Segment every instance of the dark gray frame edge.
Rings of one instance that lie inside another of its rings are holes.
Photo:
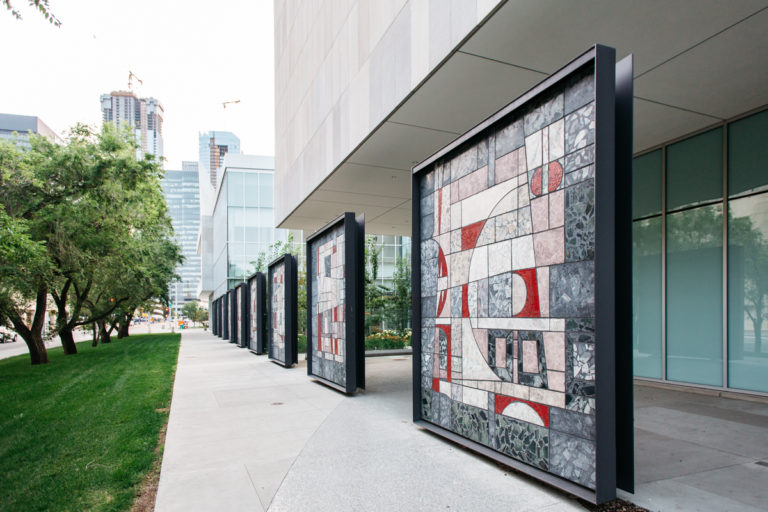
[[[595,49],[595,189],[595,259],[594,263],[595,317],[595,441],[595,504],[610,501],[616,497],[616,375],[615,371],[616,317],[616,307],[614,302],[616,297],[616,245],[615,241],[616,227],[616,188],[615,169],[616,159],[615,66],[615,49],[597,45]]]
[[[222,296],[222,324],[223,328],[222,335],[222,339],[227,340],[229,339],[229,330],[230,326],[229,315],[229,299],[228,292],[225,292]]]
[[[267,350],[267,356],[269,360],[286,368],[290,368],[298,363],[297,310],[297,298],[298,282],[296,258],[291,253],[285,253],[268,264],[266,279],[271,283],[272,270],[275,265],[283,263],[285,267],[285,333],[285,360],[280,360],[272,357]],[[266,297],[267,307],[267,337],[270,348],[272,345],[273,331],[271,327],[272,323],[272,306],[271,295],[272,291],[270,286],[269,291],[270,296]]]
[[[616,154],[616,197],[622,199],[616,202],[616,224],[615,228],[616,262],[615,292],[616,316],[615,370],[617,375],[615,408],[616,416],[616,486],[634,494],[634,417],[633,394],[632,314],[632,202],[633,122],[633,58],[631,54],[616,64],[616,108],[616,133],[620,135],[615,142]]]
[[[358,387],[365,389],[364,342],[362,338],[364,322],[363,315],[356,316],[350,298],[354,297],[359,301],[360,307],[364,310],[364,269],[361,263],[364,249],[364,215],[356,218],[354,212],[346,212],[308,236],[305,241],[306,246],[307,292],[307,375],[321,383],[346,394],[353,394]],[[345,227],[345,263],[346,267],[345,290],[345,337],[345,358],[346,386],[342,386],[312,373],[312,283],[313,253],[311,245],[314,240],[342,223]],[[358,290],[350,295],[350,290]]]
[[[622,442],[621,453],[626,453],[626,444],[633,441],[632,420],[625,418],[618,424],[616,413],[617,401],[627,397],[617,395],[616,364],[620,361],[625,369],[627,352],[631,371],[631,348],[617,353],[617,326],[614,300],[626,297],[627,290],[618,290],[614,281],[621,269],[617,267],[614,237],[618,228],[627,223],[614,220],[617,184],[612,171],[621,157],[622,168],[626,169],[626,145],[631,160],[631,110],[627,112],[626,97],[622,96],[620,128],[625,129],[628,121],[630,131],[622,133],[620,154],[616,154],[616,74],[615,49],[600,45],[595,45],[503,108],[416,166],[412,170],[412,278],[412,325],[417,326],[412,333],[413,359],[413,417],[416,424],[495,460],[593,503],[601,503],[616,498],[618,439]],[[421,351],[422,347],[421,294],[421,237],[420,233],[421,197],[418,174],[440,159],[481,135],[500,121],[552,87],[566,79],[594,59],[596,120],[595,143],[595,255],[595,303],[596,339],[606,339],[595,352],[596,414],[596,436],[595,443],[596,485],[594,491],[551,473],[542,471],[424,420],[421,415]],[[629,385],[631,402],[632,371],[622,374],[623,393]],[[631,340],[631,305],[629,325],[623,316],[619,323],[622,333],[628,333]],[[632,477],[625,468],[631,462],[621,464],[623,484]],[[619,254],[626,255],[626,240],[624,239]],[[597,194],[598,187],[611,191],[602,195]],[[597,275],[602,272],[611,278],[598,280]],[[626,186],[625,176],[619,182],[622,187]],[[611,233],[608,237],[600,236],[603,232]],[[624,213],[628,199],[622,203]],[[631,85],[629,101],[631,109]]]
[[[236,296],[239,294],[238,290],[242,287],[242,300],[238,300],[237,306],[241,314],[240,323],[240,328],[241,336],[238,337],[237,344],[239,348],[247,348],[249,341],[249,334],[248,330],[249,324],[249,292],[248,282],[244,282],[235,287]],[[234,319],[237,323],[237,318]]]
[[[265,320],[266,306],[266,278],[264,272],[256,272],[247,279],[248,296],[249,294],[248,303],[249,305],[260,296],[261,300],[256,305],[256,319],[252,318],[249,311],[249,317],[250,327],[248,335],[249,337],[249,348],[251,352],[257,355],[263,355],[266,351],[266,324]],[[257,298],[251,297],[251,287],[254,280],[256,281],[257,294]],[[251,336],[252,327],[254,320],[256,323],[256,340],[253,340]],[[257,321],[261,319],[260,323]]]
[[[235,288],[233,288],[227,291],[229,306],[229,315],[228,322],[230,326],[229,329],[229,342],[237,344],[237,319],[236,315],[237,305],[237,294]]]

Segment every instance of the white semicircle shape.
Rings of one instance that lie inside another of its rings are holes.
[[[474,336],[469,319],[463,317],[462,322],[462,379],[467,380],[482,380],[499,382],[502,379],[492,370],[483,356],[479,348],[478,343]]]
[[[517,401],[513,401],[502,411],[502,415],[517,419],[540,426],[544,426],[544,422],[536,411],[529,405],[523,402]]]

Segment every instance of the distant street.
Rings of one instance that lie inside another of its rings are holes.
[[[3,359],[21,354],[27,354],[28,352],[26,345],[20,336],[16,336],[18,341],[11,343],[4,343],[0,344],[0,359]],[[140,334],[167,332],[171,331],[171,322],[153,323],[149,329],[146,324],[131,326],[130,331],[131,335]],[[86,331],[76,330],[74,337],[76,342],[91,340],[91,331]],[[61,346],[60,339],[56,336],[52,339],[45,342],[46,348],[51,348]],[[115,333],[113,331],[112,339],[117,340]]]

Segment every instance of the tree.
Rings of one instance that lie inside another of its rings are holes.
[[[182,307],[181,312],[182,316],[188,319],[193,321],[193,323],[196,322],[197,311],[199,308],[198,303],[195,301],[185,303]]]
[[[41,336],[42,324],[49,291],[58,310],[56,330],[68,355],[77,352],[72,333],[76,326],[98,322],[103,341],[108,341],[111,330],[118,326],[119,335],[127,335],[127,328],[136,307],[151,297],[165,295],[176,266],[181,260],[179,247],[170,239],[172,231],[159,181],[162,172],[151,156],[137,161],[135,139],[127,128],[118,129],[107,123],[98,134],[80,124],[71,131],[64,145],[55,144],[42,137],[32,135],[28,152],[8,143],[0,144],[0,203],[6,215],[18,225],[25,226],[31,240],[45,247],[45,257],[33,275],[24,266],[8,265],[3,267],[2,281],[13,284],[4,288],[0,303],[0,320],[11,324],[27,342],[33,363],[48,362]],[[34,299],[36,305],[31,320],[24,321],[23,311]]]
[[[406,329],[409,326],[410,320],[412,292],[411,285],[411,268],[410,261],[405,258],[398,258],[396,262],[395,270],[393,274],[393,285],[385,303],[383,315],[387,325],[399,331]]]
[[[48,0],[27,0],[29,5],[38,10],[44,17],[47,20],[53,25],[57,27],[61,26],[61,21],[51,12]],[[20,11],[13,7],[10,0],[2,0],[2,5],[6,7],[7,10],[11,11],[11,15],[20,21],[22,18]]]
[[[373,328],[381,329],[382,319],[382,310],[385,304],[385,295],[388,291],[387,288],[377,283],[378,277],[379,258],[381,251],[381,247],[377,246],[376,237],[372,235],[367,235],[364,251],[364,261],[365,301],[365,330],[366,334],[370,334]]]

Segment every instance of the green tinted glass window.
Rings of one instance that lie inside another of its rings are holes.
[[[768,128],[768,110],[729,124],[728,131],[729,152],[728,157],[729,168],[728,185],[728,195],[734,195],[768,186]]]
[[[667,163],[666,172],[667,186],[666,193],[668,210],[712,200],[722,198],[723,180],[723,128],[717,128],[668,146],[667,151]]]
[[[662,200],[661,194],[662,176],[662,150],[657,150],[635,158],[633,162],[633,179],[632,183],[633,191],[632,203],[633,207],[633,218],[643,217],[648,215],[660,213]]]
[[[718,386],[722,386],[723,318],[722,281],[723,264],[722,253],[722,204],[716,204],[667,215],[667,335],[666,339],[667,355],[667,379],[676,381]]]
[[[768,193],[729,201],[728,238],[728,327],[729,387],[768,393]]]
[[[633,253],[632,257],[633,277],[633,347],[634,375],[652,378],[661,378],[662,326],[662,260],[661,256],[662,244],[661,216],[633,222]]]

